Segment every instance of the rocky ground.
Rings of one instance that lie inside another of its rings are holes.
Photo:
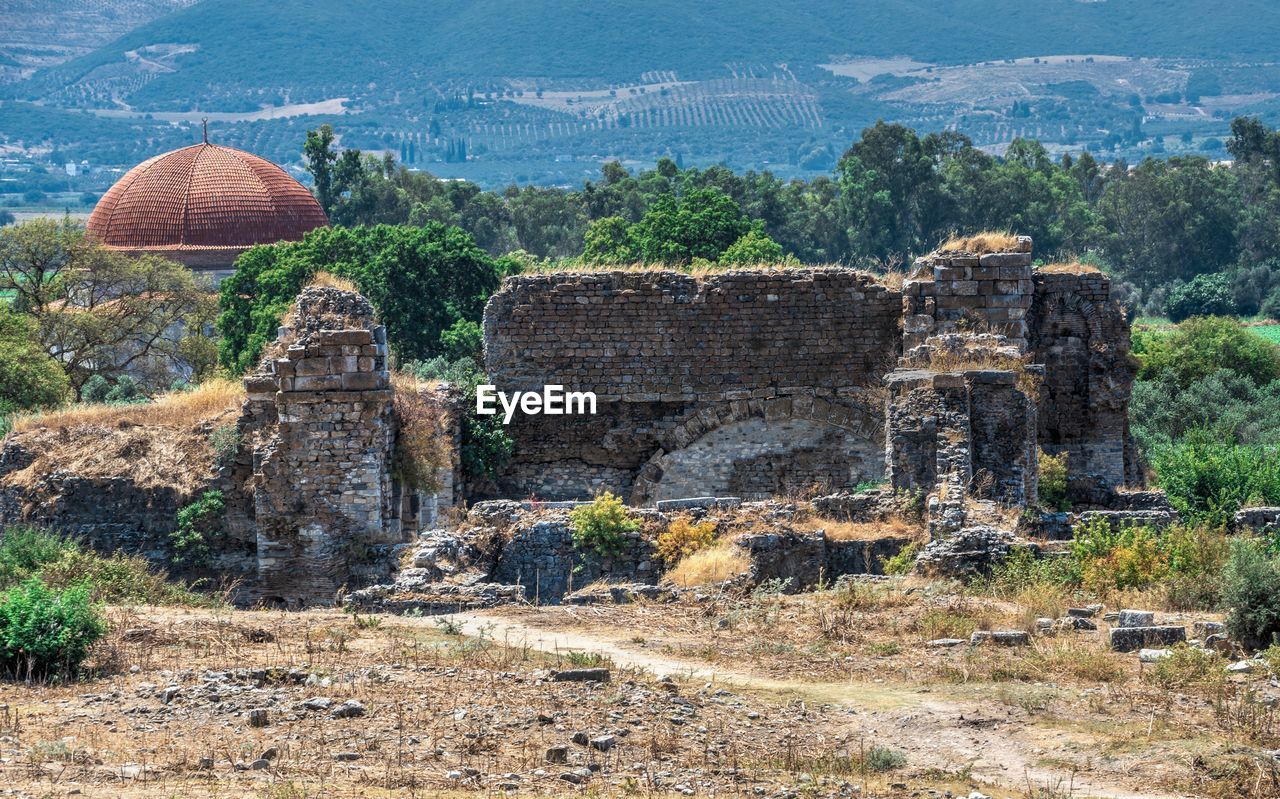
[[[926,583],[880,581],[863,593],[828,591],[797,596],[686,596],[674,604],[499,609],[444,618],[171,609],[114,609],[112,639],[95,654],[99,676],[68,686],[0,685],[0,796],[245,797],[269,798],[524,794],[801,796],[1028,797],[1276,796],[1280,790],[1271,749],[1280,745],[1280,728],[1271,709],[1277,690],[1263,667],[1228,675],[1224,663],[1193,673],[1142,663],[1136,655],[1109,652],[1098,630],[1036,635],[1026,647],[928,646],[939,638],[967,638],[967,629],[1017,625],[1029,609]]]

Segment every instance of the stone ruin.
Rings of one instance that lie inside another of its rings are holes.
[[[875,520],[888,503],[910,498],[923,506],[930,540],[919,566],[953,574],[981,569],[1014,545],[1037,494],[1037,451],[1068,454],[1069,488],[1075,507],[1117,523],[1130,519],[1172,521],[1173,513],[1159,492],[1141,491],[1143,469],[1128,432],[1128,403],[1136,367],[1129,353],[1129,326],[1104,274],[1088,269],[1034,269],[1029,238],[1007,253],[936,252],[920,260],[900,288],[849,268],[752,269],[697,277],[662,270],[543,274],[509,277],[485,307],[485,369],[498,391],[535,391],[552,384],[598,396],[595,415],[516,415],[508,429],[515,443],[513,458],[493,482],[467,484],[459,475],[457,410],[474,401],[443,389],[425,392],[445,413],[454,463],[441,471],[441,492],[427,496],[392,475],[397,428],[385,333],[363,296],[331,288],[308,288],[257,370],[244,379],[248,395],[237,421],[239,451],[205,481],[226,495],[227,514],[206,575],[241,580],[241,600],[294,605],[331,602],[339,592],[387,581],[396,571],[401,549],[423,532],[416,566],[400,576],[417,586],[484,584],[493,596],[559,601],[587,576],[656,582],[649,544],[638,540],[616,565],[596,563],[573,549],[564,509],[607,489],[638,508],[680,509],[684,497],[716,498],[783,522],[770,536],[747,547],[761,575],[785,561],[791,572],[867,573],[907,542],[856,557],[828,544],[792,541],[784,519],[797,505],[773,498],[822,495],[811,508],[830,519]],[[130,549],[164,561],[180,498],[174,491],[54,473],[35,491],[8,486],[3,475],[32,461],[19,439],[0,452],[0,524],[24,519],[66,530],[104,549]],[[462,537],[431,529],[439,512],[456,504],[498,499],[526,501],[524,520],[497,525],[472,520]],[[1042,518],[1038,538],[1068,537],[1070,523]],[[1258,513],[1258,524],[1276,524],[1277,514]]]
[[[1142,486],[1143,470],[1128,431],[1128,406],[1135,365],[1129,354],[1129,325],[1105,275],[1092,269],[1037,270],[1032,267],[1032,242],[1024,236],[1010,253],[937,252],[920,260],[900,289],[849,269],[743,270],[699,278],[668,272],[608,272],[510,277],[485,308],[486,371],[500,391],[533,390],[549,383],[598,394],[600,412],[590,417],[518,416],[509,428],[517,446],[511,466],[487,494],[569,501],[610,489],[636,506],[683,496],[736,496],[755,500],[807,491],[848,492],[871,482],[929,497],[933,532],[939,539],[963,530],[975,509],[990,521],[999,509],[1022,508],[1036,501],[1038,450],[1066,454],[1075,493],[1092,490],[1102,508],[1122,502],[1115,489]]]

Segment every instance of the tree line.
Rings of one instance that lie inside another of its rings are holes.
[[[1043,261],[1084,259],[1109,271],[1128,306],[1145,314],[1191,314],[1207,301],[1219,312],[1257,315],[1270,298],[1270,311],[1280,312],[1280,134],[1252,118],[1235,119],[1227,148],[1235,162],[1218,163],[1196,156],[1103,164],[1087,152],[1054,159],[1037,140],[1016,140],[1001,157],[976,148],[968,137],[953,131],[920,135],[906,126],[881,122],[867,129],[839,160],[832,175],[808,180],[783,180],[766,171],[738,173],[721,166],[680,168],[672,159],[660,159],[654,168],[632,172],[616,161],[604,164],[600,178],[573,189],[514,185],[497,192],[407,169],[390,155],[379,158],[353,150],[335,152],[333,132],[326,127],[309,133],[303,151],[319,199],[335,225],[420,225],[432,220],[464,229],[490,256],[518,253],[533,260],[638,261],[685,264],[695,259],[717,261],[748,232],[753,237],[730,256],[735,263],[791,257],[803,263],[833,263],[882,268],[905,264],[954,232],[1001,228],[1032,236]]]

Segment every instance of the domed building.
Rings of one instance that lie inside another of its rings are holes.
[[[300,240],[308,231],[329,224],[324,211],[308,190],[277,165],[244,151],[208,143],[207,135],[202,143],[156,156],[129,170],[98,202],[86,225],[89,232],[109,248],[127,252],[156,254],[218,277],[231,273],[237,256],[254,245]]]

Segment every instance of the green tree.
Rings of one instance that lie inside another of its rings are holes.
[[[202,322],[210,317],[213,304],[206,284],[185,267],[151,254],[134,257],[107,249],[85,236],[83,230],[67,221],[35,220],[0,230],[0,288],[14,292],[13,307],[28,315],[35,324],[34,340],[63,367],[76,394],[95,373],[113,381],[126,374],[135,376],[151,389],[168,387],[176,376],[186,374],[192,365],[186,360],[192,340],[203,337]]]
[[[1193,316],[1223,316],[1235,314],[1237,307],[1233,297],[1230,275],[1224,273],[1199,274],[1189,282],[1175,287],[1169,294],[1164,306],[1165,312],[1172,321],[1181,322]]]
[[[880,122],[862,132],[861,138],[841,158],[836,167],[852,258],[881,260],[923,252],[939,230],[942,188],[935,158],[914,131],[904,126]]]
[[[1109,182],[1098,205],[1107,229],[1104,252],[1120,276],[1146,289],[1178,280],[1189,281],[1199,273],[1221,271],[1235,261],[1237,252],[1236,227],[1239,211],[1236,178],[1230,170],[1214,168],[1205,158],[1181,157],[1164,160],[1147,159],[1130,172],[1126,170]]]
[[[312,231],[300,242],[261,246],[250,249],[237,260],[235,273],[222,282],[219,300],[222,363],[240,372],[255,364],[264,346],[274,338],[278,324],[294,298],[318,271],[326,271],[350,279],[378,310],[394,352],[403,359],[428,358],[441,352],[441,335],[459,320],[479,321],[485,301],[496,290],[500,277],[496,263],[460,228],[430,221],[421,227],[383,225],[353,228],[323,228]]]
[[[612,216],[598,219],[590,223],[585,233],[583,259],[589,263],[606,264],[623,264],[638,261],[639,257],[628,234],[630,226],[622,217]]]
[[[317,130],[308,130],[303,147],[303,153],[307,170],[312,176],[314,183],[314,191],[318,201],[326,215],[332,215],[336,200],[333,171],[338,156],[333,150],[334,134],[331,126],[325,123]]]
[[[31,319],[15,313],[0,304],[0,415],[22,410],[51,408],[61,404],[69,396],[70,384],[66,374],[57,362],[40,347],[36,338],[36,325]]]
[[[731,197],[714,188],[700,188],[691,191],[682,197],[664,196],[657,199],[649,208],[639,222],[629,228],[628,236],[641,260],[651,263],[686,264],[696,258],[714,261],[732,244],[751,229],[751,224]]]
[[[720,262],[724,264],[750,265],[767,264],[777,264],[783,262],[783,251],[781,246],[760,230],[753,228],[728,247],[720,257]]]

